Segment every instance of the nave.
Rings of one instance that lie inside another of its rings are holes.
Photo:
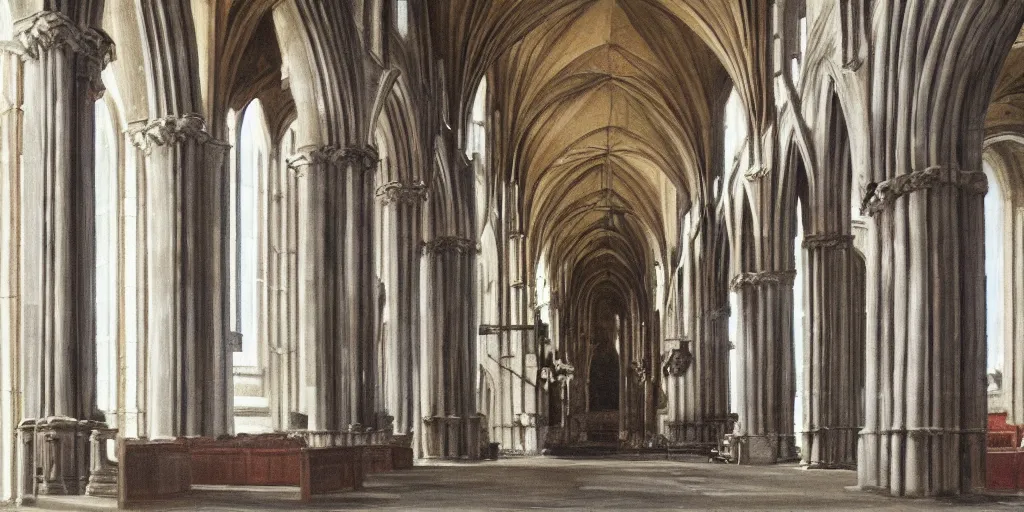
[[[476,464],[486,474],[508,466],[527,479],[578,487],[547,455],[692,454],[731,463],[699,466],[723,486],[743,484],[724,475],[803,475],[841,501],[938,497],[1016,495],[1024,488],[1024,0],[0,0],[0,502],[24,505],[83,494],[128,506],[184,497],[211,485],[293,487],[305,503],[394,479],[463,474],[463,466],[423,466],[446,460]],[[627,475],[647,462],[622,461],[600,471]]]

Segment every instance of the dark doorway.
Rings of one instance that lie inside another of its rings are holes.
[[[605,339],[598,345],[594,347],[594,354],[589,375],[589,411],[617,411],[619,407],[619,357],[611,339]]]

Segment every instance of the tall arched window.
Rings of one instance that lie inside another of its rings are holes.
[[[723,133],[723,142],[724,152],[721,187],[721,191],[726,194],[730,193],[730,180],[737,168],[747,136],[747,129],[746,118],[743,104],[737,90],[733,87],[725,106]],[[729,370],[730,406],[735,407],[738,402],[738,378],[735,354],[735,345],[737,337],[739,302],[737,292],[730,292],[729,299],[731,313],[728,323],[728,333],[730,342],[729,359]]]
[[[475,95],[473,103],[468,132],[466,152],[469,158],[473,158],[473,154],[479,154],[481,159],[485,157],[486,147],[486,125],[487,103],[487,81],[485,77],[480,83]]]
[[[985,247],[986,253],[985,264],[987,297],[986,298],[986,327],[988,352],[987,367],[989,373],[1002,372],[1005,346],[1004,334],[1005,316],[1004,247],[1004,196],[1000,181],[987,161],[982,165],[989,184],[989,190],[985,198]]]
[[[741,155],[741,151],[746,142],[747,136],[747,126],[744,106],[737,90],[734,86],[725,105],[724,126],[724,166],[722,175],[724,176],[724,186],[728,189],[730,179],[738,164],[738,160]]]
[[[263,342],[267,334],[261,327],[267,307],[266,271],[267,253],[267,200],[266,196],[268,172],[269,132],[260,100],[253,100],[244,110],[240,127],[237,134],[237,154],[231,182],[231,235],[230,239],[231,325],[233,332],[241,335],[241,346],[236,343],[234,356],[235,412],[235,428],[237,432],[258,432],[270,429],[269,400],[264,391],[267,387],[263,379],[267,348]]]
[[[409,33],[410,22],[409,1],[407,0],[396,0],[395,5],[395,25],[398,32],[401,37],[404,38],[408,37]]]
[[[94,181],[96,250],[95,261],[96,271],[95,294],[96,318],[96,352],[97,370],[96,377],[97,407],[106,414],[108,423],[115,425],[118,406],[118,359],[119,279],[118,164],[118,137],[113,124],[113,119],[105,101],[101,99],[95,102],[95,174]]]
[[[794,2],[787,7],[788,12],[786,25],[788,29],[785,35],[786,39],[785,43],[788,50],[791,69],[791,78],[794,83],[798,83],[800,79],[801,69],[806,51],[807,41],[807,28],[806,5],[802,0],[798,2]]]
[[[234,331],[242,334],[242,350],[235,353],[234,360],[235,366],[258,366],[258,341],[260,334],[260,304],[264,297],[261,275],[263,259],[260,250],[265,220],[265,210],[262,198],[265,188],[269,136],[260,101],[255,99],[244,111],[238,138],[238,163],[232,183],[233,200],[232,225],[232,293],[233,297],[232,320]]]
[[[803,404],[804,388],[799,383],[803,382],[803,363],[806,342],[804,326],[805,306],[804,302],[805,296],[805,277],[807,273],[804,267],[804,259],[803,238],[804,231],[802,201],[798,199],[796,205],[796,223],[794,245],[796,275],[794,279],[793,290],[793,316],[792,320],[793,338],[793,367],[795,371],[795,389],[793,413],[794,432],[798,433],[796,443],[802,443],[803,437],[799,434],[803,429]]]

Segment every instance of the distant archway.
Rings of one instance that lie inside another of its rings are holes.
[[[230,325],[235,341],[233,347],[235,431],[249,433],[272,431],[266,377],[267,351],[265,318],[268,313],[266,281],[267,260],[267,191],[270,145],[270,136],[262,106],[259,100],[254,100],[243,110],[235,137],[237,143],[230,182],[231,203],[230,208]]]

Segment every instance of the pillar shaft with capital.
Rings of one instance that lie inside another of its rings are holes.
[[[421,430],[416,412],[419,400],[419,383],[420,317],[419,302],[422,225],[422,211],[427,192],[425,185],[393,182],[378,188],[377,197],[381,204],[383,231],[385,235],[382,241],[383,271],[382,278],[386,292],[384,299],[386,309],[387,325],[384,335],[382,362],[383,375],[379,376],[384,394],[382,409],[394,418],[394,428],[396,434],[408,434]]]
[[[853,235],[840,233],[808,235],[804,237],[804,332],[806,337],[803,355],[803,376],[802,463],[813,468],[855,468],[858,433],[861,427],[861,388],[863,384],[863,318],[855,308],[856,296],[864,293],[853,286]]]
[[[340,430],[352,425],[376,426],[378,413],[373,390],[376,379],[375,328],[376,322],[375,289],[377,284],[373,266],[372,228],[373,172],[377,166],[377,155],[373,149],[361,147],[343,148],[327,146],[305,150],[289,160],[298,177],[299,241],[298,269],[299,289],[299,335],[304,353],[301,386],[305,388],[304,402],[309,416],[309,428],[316,430]]]
[[[144,73],[150,88],[149,119],[131,125],[129,131],[145,168],[139,177],[141,204],[140,219],[143,234],[139,244],[141,259],[140,349],[145,353],[145,432],[139,433],[155,439],[188,435],[218,435],[232,432],[231,355],[228,351],[227,244],[229,198],[228,173],[223,169],[230,146],[214,138],[202,113],[203,105],[199,76],[199,62],[191,4],[186,0],[168,0],[161,2],[136,2],[143,51],[154,57],[145,61]]]
[[[723,269],[718,263],[724,259],[724,228],[710,215],[692,228],[697,231],[690,238],[687,281],[692,311],[687,329],[689,336],[679,340],[678,353],[670,356],[666,380],[674,386],[678,397],[676,420],[669,424],[670,441],[683,444],[716,444],[723,436],[731,431],[731,421],[729,417],[729,355],[728,320],[730,315],[727,280]],[[674,375],[671,370],[688,359],[691,363],[678,375]]]
[[[22,162],[17,188],[20,192],[17,231],[17,277],[19,293],[17,344],[20,352],[21,445],[35,447],[21,454],[18,501],[29,502],[38,494],[83,494],[88,478],[87,429],[105,419],[96,407],[95,314],[95,284],[94,103],[104,91],[99,72],[113,59],[113,42],[100,30],[80,24],[62,12],[43,11],[23,20],[15,27],[21,47],[23,88],[31,93],[23,97]]]
[[[231,400],[228,394],[230,359],[225,339],[224,290],[217,284],[223,282],[225,257],[222,236],[225,220],[226,184],[222,170],[230,146],[211,137],[201,116],[196,113],[179,116],[169,115],[132,130],[134,143],[145,159],[145,313],[147,383],[146,430],[150,438],[166,438],[187,435],[216,435],[229,432]]]
[[[450,236],[440,236],[424,243],[421,273],[421,313],[420,408],[423,418],[421,443],[422,455],[428,458],[479,458],[479,447],[476,441],[479,433],[479,417],[476,413],[475,390],[476,339],[472,327],[472,303],[468,300],[473,296],[476,243],[468,239]]]
[[[919,5],[893,0],[878,0],[870,36],[874,47],[894,50],[873,53],[868,134],[871,140],[865,180],[878,185],[866,201],[871,220],[867,237],[867,320],[865,390],[865,426],[861,432],[858,457],[858,483],[863,488],[880,488],[895,496],[934,496],[977,492],[985,487],[987,411],[985,233],[984,197],[987,190],[982,157],[985,121],[996,80],[1024,20],[1024,3],[964,0],[944,5],[941,16],[919,16]],[[922,38],[944,43],[916,47],[904,43]]]
[[[102,31],[82,26],[60,12],[43,11],[21,22],[17,28],[24,51],[24,88],[33,92],[24,97],[23,160],[27,166],[21,177],[21,256],[20,260],[21,304],[20,327],[22,364],[23,416],[31,418],[62,416],[80,419],[99,419],[95,404],[95,329],[94,124],[94,103],[104,91],[99,73],[113,57],[113,43]]]
[[[738,294],[739,314],[736,352],[738,403],[733,406],[738,418],[735,430],[738,442],[739,463],[771,464],[792,458],[796,454],[793,426],[794,381],[792,323],[794,270],[740,273],[731,282],[732,290]]]

